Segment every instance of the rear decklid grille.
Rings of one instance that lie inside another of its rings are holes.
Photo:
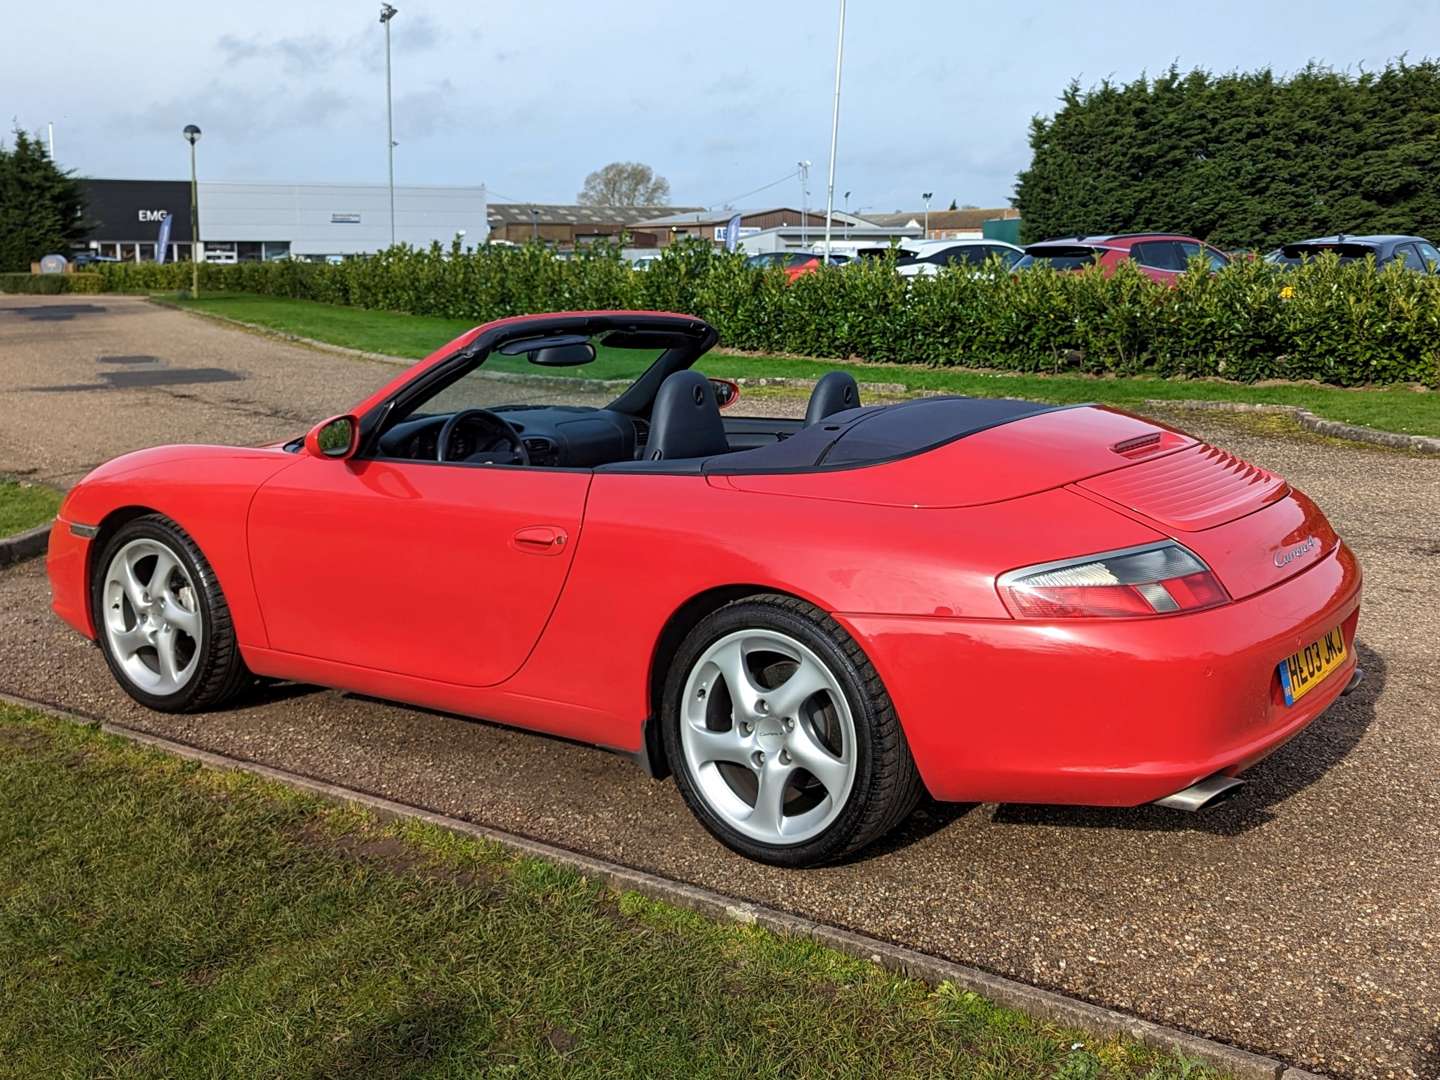
[[[1286,481],[1215,446],[1200,444],[1190,448],[1126,468],[1078,481],[1076,486],[1171,529],[1189,532],[1203,531],[1247,515],[1286,495]]]

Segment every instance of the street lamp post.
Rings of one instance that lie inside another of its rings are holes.
[[[539,241],[539,217],[540,211],[536,208],[531,208],[529,212],[532,220],[532,241]]]
[[[796,163],[800,177],[802,189],[801,212],[801,247],[804,248],[808,241],[808,172],[812,163],[808,160],[802,160]]]
[[[929,239],[929,219],[930,203],[933,196],[933,192],[925,192],[921,194],[924,201],[924,239]]]
[[[827,266],[830,261],[836,150],[837,142],[844,40],[844,29],[846,0],[839,0],[839,23],[834,93],[832,112],[832,127],[828,168],[824,261]]]
[[[389,201],[390,219],[390,239],[392,248],[396,243],[395,226],[395,206],[394,183],[393,151],[396,144],[393,138],[393,119],[391,81],[391,43],[390,22],[399,10],[388,3],[382,3],[379,20],[385,29],[386,55],[387,141]]]
[[[198,213],[198,191],[195,147],[202,134],[201,130],[197,125],[189,124],[183,130],[182,134],[190,146],[191,180],[191,219],[192,239],[191,243],[192,267],[192,297],[199,297],[199,265],[202,254]]]

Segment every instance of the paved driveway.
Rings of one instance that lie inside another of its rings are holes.
[[[39,562],[0,574],[0,687],[212,748],[511,830],[867,932],[1338,1074],[1440,1078],[1440,612],[1440,462],[1299,436],[1266,435],[1209,414],[1194,414],[1189,427],[1292,479],[1316,497],[1359,553],[1369,578],[1358,647],[1369,680],[1299,738],[1254,770],[1238,798],[1193,817],[1152,808],[1119,811],[1011,806],[925,806],[893,839],[849,864],[801,873],[768,869],[725,853],[694,823],[669,783],[653,783],[622,759],[562,742],[344,694],[292,686],[271,689],[227,713],[174,718],[140,710],[113,685],[98,653],[52,618]],[[393,370],[293,348],[134,302],[105,297],[69,319],[34,318],[35,298],[0,299],[0,471],[30,468],[61,483],[121,448],[198,438],[252,442],[285,435],[359,397]],[[107,385],[99,355],[159,355],[171,369],[212,367],[242,374],[242,380],[121,389]],[[55,391],[36,386],[99,381],[105,388]]]

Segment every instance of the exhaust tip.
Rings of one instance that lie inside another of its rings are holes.
[[[1153,805],[1190,812],[1195,812],[1231,797],[1243,787],[1245,782],[1232,776],[1217,773],[1175,793],[1155,801]]]

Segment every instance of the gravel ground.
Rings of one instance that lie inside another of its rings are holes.
[[[896,836],[846,865],[801,873],[772,870],[727,854],[694,823],[671,784],[651,782],[621,758],[547,738],[309,687],[273,687],[227,713],[168,717],[139,709],[114,686],[97,651],[52,618],[41,564],[33,562],[0,574],[0,687],[217,750],[350,785],[794,911],[1281,1057],[1310,1069],[1355,1077],[1440,1077],[1440,709],[1435,663],[1440,632],[1440,462],[1302,435],[1282,422],[1193,413],[1182,424],[1291,479],[1317,499],[1359,554],[1369,577],[1358,645],[1368,681],[1293,742],[1251,772],[1241,795],[1204,814],[1011,806],[923,806]],[[98,297],[70,319],[34,318],[34,309],[59,302],[0,297],[0,392],[7,407],[0,435],[0,470],[71,482],[91,464],[130,447],[196,439],[253,442],[292,434],[387,379],[394,369],[287,346],[132,301]],[[213,367],[241,373],[244,380],[133,390],[42,391],[24,387],[100,382],[97,356],[154,354],[174,368]],[[795,403],[756,396],[755,408],[792,410]],[[497,395],[513,398],[520,387],[497,383]]]

